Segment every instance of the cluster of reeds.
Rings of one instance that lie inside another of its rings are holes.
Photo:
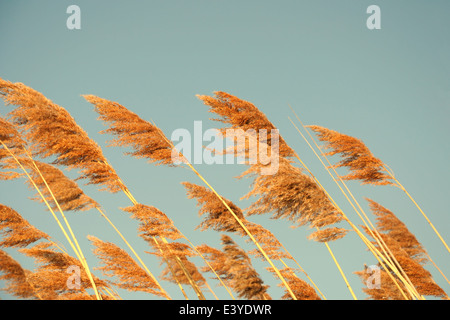
[[[215,231],[221,235],[222,248],[215,248],[205,243],[194,245],[164,212],[148,203],[139,202],[106,158],[100,146],[79,126],[68,112],[38,92],[21,83],[12,83],[0,78],[0,94],[6,105],[12,107],[5,118],[0,118],[0,180],[23,179],[35,195],[32,199],[43,204],[60,229],[71,250],[67,250],[56,239],[35,227],[11,207],[0,205],[0,247],[17,251],[35,260],[34,270],[26,270],[4,250],[0,249],[0,278],[5,284],[3,290],[15,297],[29,299],[121,299],[118,289],[143,292],[157,299],[173,299],[164,288],[165,281],[175,284],[187,300],[191,291],[199,299],[204,299],[207,291],[218,298],[209,282],[214,281],[225,289],[231,299],[273,300],[263,278],[254,265],[254,259],[260,259],[285,292],[279,299],[304,300],[318,300],[327,298],[296,259],[270,230],[250,220],[253,215],[271,214],[272,219],[286,219],[295,227],[309,227],[312,231],[309,238],[326,246],[352,297],[356,296],[330,245],[353,231],[375,258],[379,270],[380,288],[367,286],[363,290],[369,299],[424,299],[428,297],[448,298],[445,292],[433,279],[427,268],[431,262],[448,281],[418,240],[393,213],[373,200],[367,200],[376,222],[372,222],[345,182],[358,179],[361,183],[400,188],[410,198],[449,252],[448,246],[428,217],[382,161],[374,156],[361,140],[318,126],[304,126],[299,117],[293,125],[317,157],[361,220],[354,223],[282,136],[277,137],[278,169],[274,174],[262,174],[266,165],[259,161],[246,161],[247,168],[238,178],[251,178],[251,189],[242,199],[254,199],[250,206],[243,209],[219,193],[173,144],[155,123],[144,119],[118,103],[91,95],[84,96],[108,128],[101,132],[112,136],[109,146],[131,148],[127,155],[148,160],[150,164],[182,167],[194,173],[200,184],[182,181],[189,199],[196,199],[201,220],[197,229]],[[217,92],[212,96],[197,96],[224,126],[220,129],[223,134],[227,128],[239,129],[244,133],[251,130],[257,134],[244,137],[260,141],[259,148],[273,149],[271,136],[276,128],[255,105],[224,92]],[[122,208],[138,225],[136,232],[148,245],[147,253],[157,258],[164,269],[156,276],[147,265],[120,230],[111,220],[100,203],[87,195],[78,181],[84,181],[84,185],[97,185],[99,190],[113,193],[122,192],[131,202]],[[68,211],[96,211],[118,235],[120,243],[103,241],[94,235],[88,236],[96,262],[88,261],[69,222]],[[248,142],[220,152],[246,159],[251,157]],[[354,272],[365,284],[372,275],[364,269]],[[245,250],[231,237],[244,239],[252,249]],[[76,178],[71,179],[63,172],[64,168],[75,170]],[[340,162],[332,165],[330,157],[336,155],[342,157]],[[338,175],[338,168],[347,168],[347,175]],[[94,269],[104,278],[93,275]],[[259,136],[262,129],[269,134]]]

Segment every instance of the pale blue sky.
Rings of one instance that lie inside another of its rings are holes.
[[[187,199],[181,181],[202,182],[186,170],[154,166],[123,155],[123,149],[105,147],[105,143],[110,137],[98,134],[104,127],[91,106],[80,95],[92,94],[121,103],[145,119],[153,119],[168,136],[177,128],[192,130],[194,121],[202,119],[204,127],[215,127],[205,106],[195,96],[220,90],[233,94],[258,106],[279,129],[281,134],[330,190],[355,223],[359,222],[339,194],[335,186],[288,119],[292,114],[288,106],[292,105],[306,124],[321,125],[362,139],[376,156],[388,164],[421,206],[446,240],[450,243],[450,220],[447,201],[449,194],[448,143],[449,129],[450,83],[449,2],[445,0],[421,1],[146,1],[2,1],[0,7],[0,77],[15,82],[23,82],[67,109],[77,121],[104,149],[104,153],[140,202],[158,207],[174,220],[178,228],[195,244],[219,245],[220,235],[214,232],[202,232],[193,229],[200,223],[195,201]],[[270,229],[296,258],[329,299],[352,299],[324,245],[306,240],[307,228],[291,229],[286,221],[273,221],[264,216],[250,219]],[[369,197],[393,211],[416,235],[445,274],[450,276],[450,256],[418,211],[400,190],[387,187],[372,187],[351,183],[352,191],[366,207],[363,197]],[[26,199],[32,195],[21,181],[0,183],[0,202],[14,208],[36,226],[64,242],[62,235],[42,206]],[[158,263],[143,252],[148,248],[136,235],[136,223],[117,208],[131,205],[125,196],[100,193],[90,186],[85,191],[102,204],[113,220],[158,274]],[[331,245],[358,297],[363,300],[362,285],[353,272],[376,262],[351,232],[347,237]],[[246,168],[240,166],[221,165],[197,167],[220,193],[244,208],[250,203],[238,200],[249,188],[249,180],[237,181],[233,178]],[[98,262],[89,254],[91,247],[85,236],[91,234],[123,246],[122,242],[95,211],[68,215],[91,266]],[[366,7],[375,3],[381,7],[381,30],[368,30]],[[66,8],[73,3],[81,7],[81,30],[68,30]],[[269,292],[276,300],[282,295],[276,281],[264,271],[265,263],[255,261],[255,266],[270,286]],[[176,286],[162,282],[173,298],[183,298]],[[430,266],[436,281],[448,292],[448,283]],[[150,295],[121,293],[124,298],[153,299]],[[30,261],[8,250],[27,267]],[[225,290],[218,288],[215,293],[227,299]],[[253,248],[234,237],[246,248]],[[0,114],[4,115],[7,109],[0,107]],[[0,292],[0,298],[10,298]]]

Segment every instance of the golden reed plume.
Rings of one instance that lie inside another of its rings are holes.
[[[139,222],[138,230],[142,238],[148,242],[153,242],[153,237],[162,237],[170,239],[175,240],[183,238],[183,236],[180,232],[175,226],[172,220],[164,213],[158,209],[154,207],[141,204],[137,204],[130,207],[123,208],[124,211],[131,213],[131,217]]]
[[[152,294],[157,296],[166,297],[165,293],[159,290],[159,286],[155,282],[153,278],[148,275],[146,271],[139,266],[128,253],[116,245],[110,242],[105,242],[93,236],[89,236],[88,238],[95,247],[94,253],[101,261],[103,265],[97,269],[101,271],[106,276],[114,279],[109,282],[120,288],[132,291],[140,291]]]
[[[311,286],[306,282],[298,277],[288,268],[285,268],[280,270],[287,281],[289,285],[292,289],[298,301],[299,300],[322,300],[319,296],[312,286]],[[287,300],[292,300],[292,298],[285,290],[285,294],[281,298]],[[270,268],[269,271],[274,272]]]
[[[42,239],[50,239],[49,235],[41,231],[32,225],[17,212],[10,207],[0,204],[0,233],[2,237],[2,241],[0,241],[0,247],[25,247],[33,243]]]
[[[3,147],[4,148],[0,148],[0,169],[3,171],[0,171],[0,180],[11,180],[20,177],[20,174],[13,170],[11,170],[16,168],[15,162],[11,156],[11,152],[18,156],[24,154],[23,148],[27,143],[21,138],[19,133],[14,125],[8,121],[0,117],[0,141]]]
[[[188,198],[197,200],[197,204],[200,206],[199,215],[204,218],[196,228],[202,231],[210,229],[220,232],[228,232],[235,233],[242,237],[246,237],[247,234],[241,225],[237,223],[235,219],[230,215],[227,209],[221,201],[208,188],[187,182],[182,182],[186,189]],[[241,209],[231,201],[227,199],[223,199],[239,218],[244,225],[261,245],[266,254],[272,259],[291,258],[291,256],[281,251],[282,245],[271,232],[260,225],[249,221],[245,218]],[[257,256],[262,257],[260,252],[256,249],[249,251]]]
[[[330,151],[324,154],[327,156],[332,156],[338,154],[343,158],[335,167],[346,167],[350,170],[350,174],[340,177],[345,180],[361,180],[363,184],[386,185],[392,184],[390,176],[385,172],[384,165],[382,161],[374,156],[365,144],[359,139],[319,126],[307,126],[316,133],[320,141],[325,142],[324,148]]]
[[[372,211],[377,217],[377,229],[384,243],[392,253],[401,268],[405,273],[413,286],[421,296],[425,296],[448,297],[443,289],[435,283],[430,272],[425,269],[422,264],[426,263],[426,258],[424,257],[425,251],[414,235],[408,229],[404,223],[399,219],[389,210],[372,200],[368,199]],[[399,292],[394,287],[393,280],[385,278],[380,287],[384,290],[383,294],[384,299],[399,299]],[[374,299],[380,299],[380,293],[375,291],[379,290],[366,288],[364,291]],[[356,273],[363,279],[367,281],[367,273],[363,272]],[[394,273],[390,268],[386,269],[382,268],[383,272]],[[374,245],[379,247],[376,241],[372,241]],[[369,229],[365,228],[367,233],[369,234]]]
[[[6,281],[6,286],[0,290],[19,298],[28,299],[38,299],[36,294],[35,289],[30,282],[28,277],[29,271],[22,268],[20,264],[8,254],[4,251],[0,249],[0,274],[0,281]]]
[[[32,271],[23,269],[17,262],[1,250],[0,269],[4,274],[3,279],[10,281],[6,289],[10,293],[19,297],[45,300],[76,299],[96,299],[96,295],[91,295],[86,289],[92,288],[92,282],[78,259],[72,257],[60,249],[47,234],[33,226],[16,211],[4,205],[0,205],[0,231],[3,239],[0,243],[0,247],[11,248],[17,247],[22,254],[34,258],[37,268]],[[80,286],[76,288],[69,288],[68,283],[68,276],[67,269],[75,266],[80,272]],[[103,289],[107,288],[107,284],[94,277],[96,286]]]
[[[172,149],[170,145],[164,137],[164,135],[160,129],[152,124],[142,119],[134,113],[117,103],[91,95],[83,95],[85,99],[94,105],[96,112],[100,114],[99,119],[108,123],[109,128],[100,132],[113,134],[116,138],[110,141],[109,146],[124,146],[133,148],[133,152],[127,153],[137,158],[145,158],[152,163],[159,164],[171,165],[172,161],[171,157]]]
[[[406,253],[413,259],[422,264],[426,264],[427,262],[426,251],[422,245],[417,239],[416,237],[398,217],[394,213],[373,200],[367,198],[370,207],[372,212],[376,217],[376,224],[379,231],[384,233],[397,242]]]
[[[28,168],[33,181],[41,190],[46,199],[51,205],[53,210],[57,210],[57,203],[63,211],[82,211],[89,210],[98,206],[98,203],[84,193],[82,189],[78,186],[76,182],[67,177],[61,170],[54,166],[40,161],[20,158],[20,160],[24,167]],[[32,190],[34,185],[27,179],[27,183]],[[42,202],[45,201],[41,198],[36,196],[35,200]],[[57,201],[53,201],[55,197]]]
[[[6,104],[18,106],[8,114],[12,121],[19,126],[24,137],[28,142],[33,156],[46,158],[55,157],[54,163],[80,170],[81,174],[78,179],[86,179],[88,184],[98,184],[112,192],[118,192],[121,188],[117,174],[107,162],[100,148],[95,141],[89,138],[86,132],[78,126],[72,116],[63,108],[54,103],[38,92],[20,83],[11,83],[0,78],[0,93]]]
[[[47,242],[42,242],[33,247],[20,249],[23,254],[34,259],[37,266],[30,277],[37,293],[45,300],[58,300],[62,299],[75,300],[85,299],[92,300],[96,299],[96,295],[92,295],[85,289],[92,289],[92,283],[80,261],[64,252],[59,252],[57,248],[51,243]],[[69,287],[67,284],[69,276],[67,270],[74,267],[79,270],[80,280],[79,287]],[[107,288],[108,284],[102,280],[94,277],[94,282],[97,288]],[[102,296],[103,299],[108,299],[108,296]]]
[[[211,119],[230,125],[228,128],[238,129],[242,129],[244,132],[248,130],[255,130],[258,141],[265,143],[269,146],[271,146],[272,129],[273,130],[277,129],[258,108],[249,102],[238,98],[225,92],[214,92],[214,97],[203,95],[197,95],[198,98],[204,102],[204,104],[210,107],[209,112],[217,114],[220,118]],[[286,143],[281,136],[280,138],[279,136],[278,149],[280,157],[290,157],[294,156],[294,152]],[[263,137],[259,134],[261,130],[266,130],[267,135]],[[227,128],[222,128],[221,131],[224,135]]]
[[[238,246],[228,235],[222,235],[221,239],[223,247],[223,251],[221,251],[206,245],[199,246],[199,248],[207,258],[223,280],[227,283],[227,285],[235,291],[239,299],[256,300],[270,300],[271,298],[267,292],[268,285],[266,286],[260,276],[252,265],[251,260],[243,249]],[[204,272],[208,272],[208,268],[204,268]]]
[[[301,169],[293,166],[290,160],[284,159],[280,159],[278,171],[272,175],[264,175],[254,174],[255,178],[252,184],[252,189],[243,198],[247,199],[251,197],[258,198],[247,209],[247,214],[250,215],[271,213],[274,219],[286,219],[299,226],[308,225],[313,228],[323,228],[341,222],[343,218],[339,211],[332,204],[325,193],[315,182],[312,178],[303,173]],[[318,241],[325,242],[339,239],[346,235],[347,231],[346,229],[334,227],[314,232],[311,237]],[[259,171],[257,166],[252,166],[240,176],[251,175]]]

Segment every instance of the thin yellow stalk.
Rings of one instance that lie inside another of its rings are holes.
[[[100,291],[105,291],[107,295],[109,295],[112,299],[117,300],[119,299],[107,288],[105,286],[104,288],[100,288]]]
[[[427,252],[426,253],[427,259],[431,262],[444,278],[447,282],[448,283],[450,284],[450,282],[443,272],[441,270],[431,258]]]
[[[123,300],[123,299],[119,294],[117,290],[113,287],[110,288],[114,295],[115,295],[119,298],[117,299]]]
[[[213,294],[216,299],[216,300],[220,300],[219,299],[212,289],[206,281],[205,283],[210,292]]]
[[[354,293],[352,288],[349,283],[343,271],[333,253],[328,243],[329,242],[324,242],[331,256],[343,278],[346,284],[346,285],[355,301],[357,298]],[[320,229],[316,227],[317,231],[318,230]]]

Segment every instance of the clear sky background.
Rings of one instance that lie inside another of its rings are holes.
[[[101,145],[107,158],[140,202],[157,207],[174,220],[176,226],[196,245],[204,243],[220,248],[220,233],[195,230],[200,221],[196,201],[187,199],[182,180],[200,184],[200,180],[188,170],[157,166],[123,155],[125,149],[105,147],[109,136],[98,134],[105,128],[90,105],[80,95],[93,94],[120,103],[147,120],[153,119],[169,137],[172,131],[179,128],[193,129],[194,120],[202,120],[204,128],[216,127],[204,105],[194,95],[224,91],[256,104],[280,130],[281,135],[309,166],[355,223],[359,222],[320,163],[289,121],[291,105],[306,124],[321,125],[362,139],[375,155],[391,167],[398,178],[414,197],[446,240],[450,243],[449,186],[450,47],[450,4],[447,0],[421,1],[347,1],[134,1],[14,1],[0,0],[0,77],[13,82],[21,82],[41,92],[54,102],[67,109],[88,134]],[[307,240],[308,228],[292,229],[287,221],[273,221],[267,216],[248,218],[270,229],[297,259],[328,299],[352,299],[324,244]],[[404,192],[392,187],[372,187],[353,182],[348,185],[369,212],[363,197],[369,197],[393,211],[417,237],[446,275],[450,276],[450,255]],[[0,202],[14,208],[34,225],[64,243],[65,239],[44,206],[27,199],[34,194],[20,181],[0,182]],[[95,187],[85,187],[84,191],[98,201],[155,273],[161,273],[157,260],[144,252],[149,248],[136,234],[137,223],[118,208],[132,205],[123,194],[113,195],[97,192]],[[377,262],[352,231],[347,237],[330,244],[358,298],[364,300],[363,285],[354,272]],[[82,213],[69,213],[68,218],[92,267],[99,262],[91,253],[92,248],[85,235],[92,235],[125,248],[122,241],[95,210]],[[241,165],[199,165],[198,169],[220,194],[244,208],[251,202],[238,200],[249,190],[249,180],[238,181],[234,177],[246,169]],[[280,299],[282,292],[274,278],[265,271],[266,263],[254,259],[254,265],[262,276],[273,298]],[[367,7],[373,3],[381,7],[381,30],[370,30],[366,27]],[[81,30],[68,30],[66,7],[76,3],[81,9]],[[124,299],[154,299],[152,295],[119,291]],[[450,292],[448,284],[430,264],[428,269],[444,290]],[[176,285],[162,282],[173,298],[184,299]],[[26,267],[31,267],[31,261],[12,250],[7,250]],[[231,235],[244,249],[254,248],[235,236]],[[222,287],[214,290],[222,299],[229,297]],[[9,109],[0,104],[0,114],[4,116]],[[1,299],[12,298],[0,292]]]

